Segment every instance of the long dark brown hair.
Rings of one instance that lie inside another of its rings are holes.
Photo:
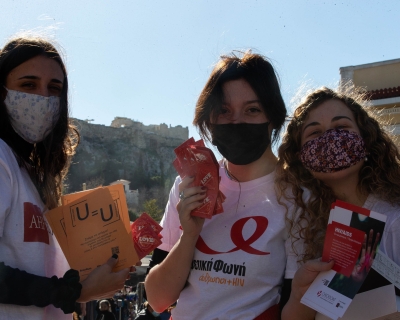
[[[301,138],[301,132],[303,125],[310,111],[316,108],[323,103],[330,100],[337,100],[343,102],[352,112],[365,144],[369,159],[364,164],[359,173],[358,188],[363,195],[371,193],[383,200],[395,204],[400,204],[400,156],[397,148],[389,135],[384,131],[374,115],[361,106],[365,103],[364,97],[353,90],[343,93],[324,87],[308,95],[304,101],[297,107],[284,135],[278,151],[278,165],[277,186],[281,196],[294,200],[301,213],[297,218],[288,217],[292,227],[292,235],[305,241],[305,251],[301,258],[304,261],[321,256],[322,248],[331,205],[336,198],[332,190],[321,181],[313,177],[311,173],[303,166],[300,160]],[[307,201],[304,196],[304,189],[308,190],[312,194]]]
[[[202,137],[211,141],[210,136],[210,127],[211,121],[215,121],[220,113],[222,108],[223,94],[222,85],[226,82],[233,80],[244,79],[252,88],[260,100],[261,104],[273,127],[272,139],[272,143],[276,142],[279,138],[280,131],[284,123],[287,112],[281,93],[277,75],[271,63],[266,58],[261,55],[248,52],[244,52],[239,55],[234,54],[222,56],[211,73],[208,80],[199,97],[196,105],[193,123],[200,131]]]
[[[68,170],[71,158],[79,141],[79,135],[74,126],[70,123],[68,107],[68,82],[66,68],[59,53],[54,46],[48,41],[39,37],[21,37],[11,40],[0,50],[0,138],[10,146],[14,153],[20,166],[27,169],[40,194],[43,201],[49,209],[53,208],[57,206],[62,192],[62,182]],[[50,58],[57,62],[60,66],[64,74],[64,81],[62,90],[60,96],[60,114],[59,119],[51,133],[41,142],[31,145],[21,138],[12,128],[4,101],[7,92],[4,88],[8,74],[15,68],[26,61],[40,55]]]

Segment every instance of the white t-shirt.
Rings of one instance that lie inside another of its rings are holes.
[[[392,205],[389,203],[378,199],[374,195],[370,194],[367,199],[363,207],[376,212],[383,214],[387,216],[387,218],[379,249],[383,252],[388,255],[388,257],[400,265],[400,205]]]
[[[229,179],[222,165],[219,173],[221,177],[220,189],[227,198],[223,204],[224,212],[206,220],[197,243],[187,285],[181,292],[177,306],[172,311],[173,320],[190,319],[252,319],[279,302],[281,286],[284,278],[292,278],[298,267],[297,258],[293,253],[285,218],[286,208],[278,204],[274,187],[275,173],[247,182],[238,183]],[[178,184],[181,180],[178,176],[172,188],[164,216],[161,222],[163,239],[159,249],[169,252],[181,236],[179,217],[176,208],[179,198]]]
[[[43,214],[46,209],[39,195],[26,170],[19,167],[13,152],[5,142],[0,139],[0,261],[11,267],[19,269],[35,275],[50,277],[55,275],[61,278],[69,267],[64,255],[50,228],[45,221]],[[4,304],[0,304],[0,319],[33,319],[37,320],[52,319],[71,319],[71,315],[65,315],[62,310],[51,305],[44,308],[32,306],[23,306]]]

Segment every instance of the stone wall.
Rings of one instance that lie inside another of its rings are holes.
[[[115,117],[111,124],[111,127],[116,128],[128,128],[140,130],[147,133],[152,134],[156,134],[156,135],[168,138],[185,139],[185,137],[188,137],[188,127],[183,127],[179,125],[174,127],[168,126],[164,123],[157,125],[147,125],[149,126],[144,125],[140,122],[128,118],[122,117]]]

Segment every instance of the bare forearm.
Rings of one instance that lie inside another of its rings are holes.
[[[192,261],[197,237],[186,236],[184,233],[165,259],[161,264],[154,266],[146,277],[145,284],[147,298],[152,308],[159,312],[163,311],[176,301],[179,297],[180,293],[183,289],[190,271]]]

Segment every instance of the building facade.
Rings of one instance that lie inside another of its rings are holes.
[[[351,83],[359,90],[365,93],[370,99],[369,107],[376,108],[379,112],[379,116],[386,125],[385,128],[390,132],[396,136],[396,142],[399,147],[400,145],[400,59],[389,60],[353,66],[344,67],[340,68],[341,82],[341,87]]]
[[[125,193],[127,204],[128,208],[136,208],[138,207],[139,199],[139,191],[138,189],[134,190],[130,190],[130,181],[122,179],[115,181],[110,183],[110,185],[121,184],[123,185]]]

